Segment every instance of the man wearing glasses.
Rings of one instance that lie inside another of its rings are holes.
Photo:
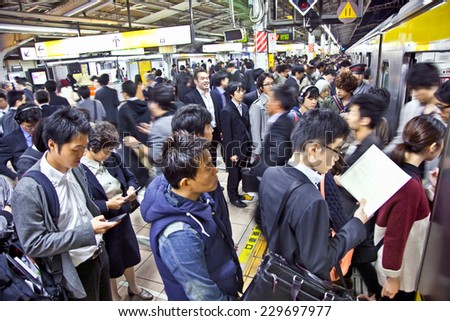
[[[435,94],[435,98],[437,99],[436,107],[440,110],[440,114],[445,124],[448,124],[448,121],[450,113],[450,81],[448,81],[443,84],[442,84],[438,90]]]
[[[249,110],[250,117],[251,133],[252,138],[253,142],[254,151],[252,156],[255,161],[259,160],[261,152],[262,144],[266,131],[267,120],[268,120],[267,106],[269,99],[269,94],[272,87],[275,83],[273,76],[268,73],[262,73],[257,79],[257,88],[260,90],[261,94],[257,100],[252,104]]]
[[[20,127],[0,139],[0,174],[5,176],[13,181],[17,181],[17,174],[7,166],[8,161],[11,161],[13,167],[16,171],[16,163],[20,157],[27,148],[32,146],[32,135],[37,123],[42,117],[42,109],[37,105],[29,103],[26,103],[19,106],[14,117],[14,119]]]
[[[328,207],[317,186],[322,179],[322,175],[326,174],[340,157],[339,151],[349,133],[349,129],[344,119],[332,110],[313,109],[300,119],[292,134],[294,153],[286,166],[271,167],[266,170],[262,178],[260,189],[260,200],[263,232],[268,240],[269,249],[281,255],[291,264],[298,263],[322,279],[330,281],[330,271],[344,255],[349,250],[366,238],[366,232],[364,227],[367,217],[363,209],[365,201],[361,200],[361,205],[350,220],[341,228],[333,238],[330,237],[330,215]],[[290,195],[287,201],[282,214],[282,223],[278,224],[274,220],[286,191],[294,187],[296,183],[301,183]],[[275,232],[279,232],[278,237],[272,238]]]

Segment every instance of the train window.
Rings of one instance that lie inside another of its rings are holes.
[[[371,66],[371,54],[369,51],[367,54],[366,52],[367,62],[367,67],[370,68]]]
[[[381,67],[381,87],[384,88],[388,89],[389,81],[389,61],[385,60],[384,60]]]

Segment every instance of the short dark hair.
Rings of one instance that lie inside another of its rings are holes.
[[[228,73],[227,73],[224,71],[220,71],[216,73],[212,76],[212,85],[216,87],[219,87],[221,83],[221,81],[229,77]]]
[[[128,81],[123,82],[121,88],[122,86],[122,92],[124,92],[130,97],[134,97],[136,96],[137,88],[136,84],[132,81],[130,80],[126,80]]]
[[[8,99],[7,91],[3,89],[0,89],[0,98],[2,98],[6,100]]]
[[[90,90],[88,86],[81,86],[78,88],[78,92],[79,96],[80,96],[84,99],[86,99],[90,97]]]
[[[276,68],[276,70],[278,73],[282,73],[289,69],[289,66],[286,64],[280,64],[282,65],[278,65]]]
[[[258,89],[260,88],[264,88],[264,86],[263,85],[266,78],[272,78],[270,79],[274,80],[274,78],[270,73],[264,72],[262,74],[261,73],[257,79],[256,84],[256,85]]]
[[[435,95],[438,100],[447,104],[450,104],[450,81],[446,81],[446,82],[442,84],[436,92]]]
[[[97,153],[103,148],[107,148],[111,147],[116,148],[120,145],[118,132],[114,125],[106,121],[102,121],[95,123],[95,124],[89,134],[89,138],[88,147],[92,152]]]
[[[243,83],[242,82],[238,82],[234,81],[234,82],[229,83],[227,90],[228,95],[231,97],[234,93],[240,89],[242,89],[245,93],[245,88]]]
[[[174,88],[172,85],[162,84],[160,86],[156,86],[153,91],[153,100],[154,102],[159,104],[160,108],[167,111],[174,109],[172,102],[174,101]]]
[[[14,107],[15,106],[17,101],[22,101],[24,94],[24,92],[20,90],[12,90],[7,93],[8,98],[8,103],[10,107]]]
[[[293,64],[291,69],[291,73],[294,77],[296,74],[297,73],[304,73],[305,71],[304,67],[303,65],[295,64]]]
[[[49,93],[46,91],[42,89],[39,89],[41,90],[37,90],[34,94],[34,97],[36,101],[40,104],[48,103],[50,100]]]
[[[100,75],[100,77],[98,79],[99,84],[103,86],[109,85],[108,84],[110,80],[110,79],[109,75],[105,73],[105,74]]]
[[[336,139],[341,138],[345,139],[349,135],[350,131],[348,124],[339,114],[332,110],[326,109],[316,109],[308,110],[303,117],[300,118],[291,136],[293,143],[294,152],[303,152],[307,143],[316,141],[325,146],[334,142]]]
[[[206,70],[202,69],[203,68],[199,68],[195,70],[194,75],[194,79],[197,80],[198,80],[198,77],[199,73],[206,73]]]
[[[327,75],[331,75],[335,77],[336,75],[336,70],[332,69],[326,69],[323,71],[323,75],[325,76]]]
[[[295,98],[297,96],[294,88],[289,86],[290,85],[282,84],[277,84],[279,85],[274,85],[271,89],[273,96],[276,101],[280,102],[282,107],[285,111],[289,111],[290,110],[295,106],[297,105]]]
[[[56,92],[57,86],[57,84],[55,80],[49,79],[51,80],[46,81],[44,85],[45,89],[49,92]]]
[[[344,67],[349,67],[353,64],[351,62],[347,60],[343,60],[339,65],[339,68]]]
[[[369,89],[368,93],[371,94],[375,95],[383,99],[387,106],[388,105],[389,107],[390,99],[390,92],[385,88],[373,88],[373,87]]]
[[[161,156],[162,160],[162,171],[169,184],[173,187],[177,189],[181,180],[185,178],[194,179],[199,168],[205,152],[208,148],[210,144],[206,139],[189,133],[186,131],[177,131],[170,135],[164,143]]]
[[[22,104],[18,107],[14,118],[18,124],[25,122],[35,123],[39,121],[42,117],[42,110],[40,107],[33,103],[26,103]]]
[[[19,85],[26,86],[26,79],[24,78],[19,77],[16,81],[17,84]]]
[[[45,121],[46,123],[47,118],[41,118],[35,127],[32,136],[32,142],[33,144],[37,149],[38,150],[43,153],[47,150],[45,142],[43,138],[43,132]]]
[[[358,105],[361,118],[362,117],[369,117],[371,120],[368,127],[372,129],[379,125],[386,110],[388,106],[382,98],[372,94],[365,93],[359,94],[354,96],[351,101],[350,106],[354,105]]]
[[[205,126],[211,124],[212,120],[212,116],[207,109],[199,105],[195,104],[188,104],[176,110],[171,123],[172,127],[172,131],[184,130],[192,134],[203,136],[205,130]]]
[[[408,86],[413,89],[424,88],[430,88],[434,86],[439,86],[440,84],[439,71],[435,65],[431,63],[427,62],[419,63],[412,66],[409,70],[406,76],[406,81]]]
[[[44,125],[44,129],[43,136],[46,147],[48,150],[48,142],[50,139],[58,145],[58,152],[60,152],[63,145],[71,141],[76,136],[84,134],[85,135],[89,135],[91,128],[90,124],[85,114],[77,109],[68,107],[64,107],[59,109],[50,116],[48,118]]]

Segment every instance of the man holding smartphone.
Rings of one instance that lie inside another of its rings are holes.
[[[107,222],[103,216],[90,198],[84,170],[80,167],[80,161],[85,151],[91,126],[83,113],[75,109],[60,109],[49,117],[44,127],[43,136],[48,150],[41,159],[30,169],[42,172],[52,183],[55,188],[59,200],[60,210],[60,216],[55,220],[45,200],[46,191],[32,177],[24,177],[18,182],[12,198],[12,206],[18,236],[25,252],[29,257],[42,258],[49,266],[52,271],[56,257],[61,257],[63,276],[62,283],[71,300],[111,300],[111,290],[109,284],[109,262],[107,253],[103,249],[103,234],[119,222]]]

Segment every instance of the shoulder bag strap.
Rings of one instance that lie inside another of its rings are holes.
[[[274,225],[272,226],[279,226],[282,224],[282,220],[284,219],[283,213],[286,206],[288,200],[290,196],[293,192],[295,190],[302,185],[306,184],[305,183],[304,181],[296,181],[291,184],[291,185],[288,190],[284,193],[282,200],[277,213],[274,220]],[[279,233],[279,229],[275,228],[276,229],[272,229],[272,234],[270,237],[271,240],[275,239],[278,233]]]
[[[94,122],[98,120],[97,107],[96,101],[95,99],[93,100],[94,106],[94,117],[95,119],[93,120]]]
[[[335,95],[332,96],[332,97],[340,111],[340,112],[344,112],[344,108],[345,109],[341,102],[339,100],[337,96]]]

